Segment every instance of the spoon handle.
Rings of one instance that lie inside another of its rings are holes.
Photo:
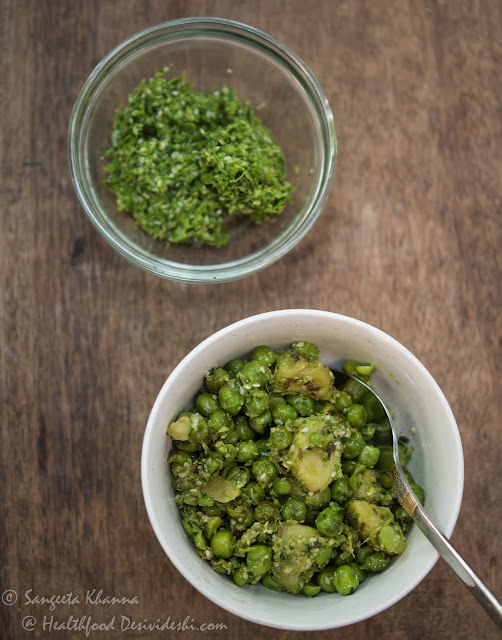
[[[457,574],[460,578],[473,594],[498,626],[502,629],[502,606],[486,586],[463,559],[450,543],[444,535],[439,531],[418,503],[417,507],[413,515],[413,519],[424,534],[438,551],[443,558]]]

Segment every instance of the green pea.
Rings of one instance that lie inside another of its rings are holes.
[[[425,495],[424,489],[421,486],[414,482],[410,483],[411,488],[422,505],[424,503]]]
[[[254,523],[255,519],[254,509],[250,506],[245,513],[244,516],[242,516],[238,518],[240,525],[246,529],[248,528]]]
[[[204,533],[207,539],[211,540],[214,535],[219,528],[222,524],[222,520],[221,517],[216,516],[209,519],[206,523],[204,527]]]
[[[238,391],[227,384],[223,385],[218,392],[218,397],[222,408],[230,414],[235,415],[240,411],[244,403],[244,398]]]
[[[287,478],[283,476],[274,479],[272,484],[272,488],[275,493],[279,496],[289,495],[292,490],[292,485],[291,481]]]
[[[318,347],[311,343],[306,341],[299,341],[292,344],[292,349],[301,355],[310,359],[317,360],[319,359],[319,351]]]
[[[381,470],[387,471],[391,471],[395,466],[393,454],[393,447],[390,445],[380,445],[379,447],[380,455],[378,461],[375,466]]]
[[[352,404],[348,409],[346,415],[347,420],[349,424],[353,427],[359,428],[363,427],[366,423],[367,419],[366,411],[363,405],[359,404]]]
[[[219,558],[228,559],[232,557],[235,544],[235,538],[229,530],[223,529],[219,529],[213,536],[211,540],[211,548],[215,556]]]
[[[237,452],[237,448],[233,445],[228,443],[220,442],[220,441],[216,443],[215,442],[214,447],[215,451],[221,455],[224,459],[223,467],[228,468],[234,465],[233,459],[235,459]]]
[[[354,460],[342,460],[342,470],[344,475],[347,476],[352,476],[357,465],[356,461]]]
[[[226,479],[232,482],[238,487],[242,487],[248,483],[250,477],[249,468],[239,466],[235,466],[230,469],[226,475]]]
[[[244,363],[241,359],[235,358],[228,362],[226,366],[225,367],[226,370],[232,378],[235,378],[240,370],[244,367]]]
[[[176,451],[169,457],[168,462],[172,465],[177,465],[181,466],[185,464],[190,464],[192,461],[192,457],[188,453],[181,451]]]
[[[366,577],[366,573],[362,567],[356,563],[354,562],[348,562],[349,566],[353,568],[355,571],[357,575],[359,580],[359,584],[360,584],[364,581]]]
[[[243,567],[239,567],[239,568],[234,570],[233,575],[233,579],[236,585],[240,587],[246,584],[248,579],[248,573],[247,569]]]
[[[222,408],[221,407],[216,396],[210,393],[205,392],[198,395],[196,401],[196,407],[199,413],[208,418],[212,413]]]
[[[334,583],[335,574],[336,570],[334,567],[327,567],[317,575],[317,581],[322,590],[326,592],[331,593],[335,592],[336,590]]]
[[[315,525],[320,533],[328,537],[334,537],[340,533],[343,523],[343,511],[339,505],[332,505],[323,510],[316,518]]]
[[[211,431],[221,436],[228,434],[227,433],[234,428],[234,425],[230,414],[220,408],[220,409],[213,412],[209,418],[208,423]]]
[[[385,553],[393,554],[403,546],[403,536],[399,529],[385,524],[378,532],[378,541],[379,545]]]
[[[360,479],[360,474],[366,470],[366,466],[360,462],[356,462],[353,472],[348,481],[349,486],[352,490],[356,490],[359,485]]]
[[[412,523],[412,519],[409,515],[402,507],[398,505],[395,509],[394,513],[395,518],[401,525],[403,529],[403,525],[409,525]]]
[[[309,434],[309,444],[314,447],[322,449],[326,449],[328,444],[328,440],[327,436],[322,434],[318,432],[313,432]]]
[[[214,501],[215,502],[213,498],[207,495],[203,495],[199,497],[198,501],[198,505],[202,507],[211,507],[214,505]]]
[[[225,507],[222,505],[215,504],[211,506],[203,506],[202,508],[202,512],[206,515],[210,517],[221,515],[224,515]],[[199,500],[199,505],[201,501],[201,500],[204,496],[202,496]]]
[[[349,359],[344,362],[342,366],[342,370],[348,373],[353,376],[357,375],[356,368],[359,364],[357,361]]]
[[[338,397],[336,398],[335,405],[337,411],[345,415],[348,410],[352,404],[352,398],[348,393],[344,391],[340,391]]]
[[[339,549],[332,559],[332,564],[337,567],[348,564],[353,558],[352,553],[350,549]]]
[[[360,433],[353,431],[344,445],[342,453],[342,457],[346,459],[354,459],[359,455],[366,443],[364,439]]]
[[[239,415],[235,417],[235,429],[239,440],[256,440],[256,432],[249,426],[247,418],[243,415]]]
[[[374,427],[374,433],[372,439],[373,444],[377,445],[384,444],[388,444],[392,442],[392,433],[390,424],[387,420],[382,423],[377,424],[373,423],[372,424]]]
[[[314,406],[313,399],[308,396],[299,394],[290,396],[286,399],[288,404],[293,407],[300,416],[308,416],[312,415],[314,410]]]
[[[282,404],[276,404],[272,409],[272,414],[274,421],[277,425],[285,425],[288,421],[292,421],[298,419],[298,414],[294,407],[286,403]]]
[[[280,516],[278,507],[271,502],[266,500],[259,503],[255,508],[255,518],[257,522],[271,522],[277,520]]]
[[[323,566],[328,563],[332,556],[332,548],[324,546],[319,548],[314,558],[315,563],[319,566]]]
[[[276,406],[280,404],[285,405],[287,404],[285,398],[281,395],[277,393],[272,392],[270,393],[269,394],[269,402],[270,408],[271,410],[275,408]]]
[[[412,449],[401,442],[398,442],[398,449],[400,462],[402,467],[404,468],[408,463],[411,457]]]
[[[263,575],[261,579],[263,586],[271,590],[276,591],[282,591],[284,590],[282,586],[277,583],[272,576],[268,573],[264,575]]]
[[[197,532],[194,538],[194,543],[197,549],[201,550],[202,551],[206,551],[208,548],[207,541],[206,539],[201,531]]]
[[[333,500],[339,503],[343,503],[351,497],[352,491],[346,478],[342,477],[337,479],[332,483],[331,488],[331,496]]]
[[[252,389],[245,395],[244,411],[249,418],[256,417],[269,410],[269,398],[267,392],[262,389]]]
[[[238,434],[232,422],[232,425],[230,429],[227,433],[222,433],[220,437],[227,443],[235,445],[237,445],[240,439]]]
[[[343,385],[342,390],[349,394],[355,404],[359,402],[363,399],[362,398],[367,391],[367,388],[357,380],[353,379],[348,379]]]
[[[366,425],[360,429],[359,430],[359,431],[365,440],[365,441],[369,441],[373,439],[376,429],[376,424],[374,423],[366,423]]]
[[[188,518],[186,518],[182,520],[182,525],[185,532],[191,539],[193,535],[193,527]]]
[[[227,513],[230,518],[239,519],[245,519],[249,506],[239,499],[235,499],[225,504],[225,509]]]
[[[303,588],[303,593],[308,597],[313,597],[317,596],[320,592],[321,591],[321,587],[317,585],[310,584],[306,584]]]
[[[193,443],[189,441],[175,441],[176,447],[178,449],[185,452],[192,453],[198,450],[199,449],[199,445],[197,443]]]
[[[262,438],[256,441],[258,450],[260,457],[268,457],[270,446],[268,439]]]
[[[362,545],[358,550],[356,554],[356,560],[358,564],[363,566],[366,559],[374,553],[374,551],[372,547],[368,545]]]
[[[251,355],[251,359],[257,361],[262,364],[266,366],[270,366],[274,364],[276,360],[276,355],[274,351],[267,346],[257,346],[252,352]]]
[[[343,595],[350,595],[359,585],[359,579],[358,574],[352,566],[347,564],[339,567],[336,570],[334,578],[334,584],[337,592]]]
[[[266,545],[255,545],[250,547],[246,555],[246,567],[256,576],[260,576],[270,571],[272,564],[272,552]]]
[[[265,495],[265,491],[256,481],[251,481],[241,489],[241,497],[249,503],[257,505],[261,501],[262,501]]]
[[[282,517],[287,521],[291,521],[304,522],[307,515],[307,507],[305,503],[301,500],[297,498],[291,497],[286,502],[282,507],[281,512]]]
[[[228,372],[224,368],[215,367],[206,373],[205,376],[206,385],[211,393],[217,393],[224,384],[229,381],[230,377]]]
[[[289,448],[291,445],[293,440],[293,436],[290,431],[283,427],[273,427],[270,432],[270,442],[272,447],[280,451]]]
[[[268,410],[258,416],[250,418],[249,424],[252,429],[256,432],[262,434],[265,432],[266,427],[270,425],[272,421],[272,413]]]
[[[236,459],[241,462],[246,462],[251,460],[255,460],[259,455],[258,448],[256,444],[253,440],[248,440],[239,442],[237,446],[237,452]]]
[[[371,445],[365,445],[358,456],[357,461],[365,466],[365,467],[370,468],[374,467],[377,463],[380,456],[380,451],[378,448]]]
[[[313,495],[307,494],[305,500],[305,504],[309,507],[314,508],[318,508],[322,507],[328,503],[331,499],[331,492],[330,487],[325,487],[325,488],[312,494]]]
[[[383,471],[380,475],[380,481],[383,487],[388,490],[392,488],[393,484],[393,479],[392,472],[390,471]]]
[[[238,372],[237,377],[242,383],[245,388],[253,387],[254,385],[258,385],[261,387],[265,386],[270,379],[272,374],[269,368],[263,364],[255,360],[251,360],[250,362],[245,363],[241,370]]]
[[[367,421],[374,422],[379,422],[385,419],[386,415],[384,410],[380,402],[377,398],[372,392],[368,390],[362,397],[361,402],[366,411]]]
[[[252,467],[252,472],[257,481],[260,485],[264,487],[270,483],[276,478],[278,474],[278,470],[276,465],[271,461],[265,458],[254,461]]]
[[[192,443],[196,443],[198,444],[206,441],[209,435],[209,429],[208,424],[206,420],[202,418],[201,414],[195,413],[190,417],[191,429],[189,433],[189,439]]]
[[[366,571],[377,573],[383,571],[387,567],[390,562],[390,557],[382,552],[375,552],[367,557],[364,562],[363,567]]]

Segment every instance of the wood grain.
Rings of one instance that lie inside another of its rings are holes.
[[[440,384],[457,418],[465,453],[465,497],[452,541],[498,596],[502,597],[500,520],[501,398],[500,392],[502,140],[502,4],[498,2],[352,1],[306,0],[84,1],[5,0],[0,4],[1,82],[0,276],[1,440],[0,588],[19,592],[16,605],[0,605],[0,638],[83,638],[85,632],[40,630],[42,617],[90,616],[98,623],[123,614],[139,621],[165,619],[225,623],[227,630],[204,632],[204,637],[290,640],[301,634],[274,631],[239,619],[213,605],[186,582],[164,555],[147,520],[140,485],[140,453],[145,422],[157,392],[170,371],[193,346],[219,328],[248,315],[280,308],[308,307],[340,312],[370,322],[397,338],[421,360]],[[67,127],[73,102],[90,71],[111,48],[129,35],[155,23],[190,15],[217,15],[246,22],[264,30],[291,47],[317,75],[333,108],[340,145],[334,191],[317,225],[295,250],[269,269],[245,280],[211,287],[178,284],[141,272],[112,251],[88,221],[72,189],[66,158]],[[310,634],[312,638],[462,639],[499,637],[494,624],[441,560],[422,583],[401,602],[380,615],[342,630]],[[48,605],[25,603],[29,589],[32,597],[72,593],[83,601],[78,605],[60,605],[51,613]],[[85,603],[87,589],[139,601],[129,605]],[[165,632],[95,632],[92,637],[165,637]],[[20,625],[27,614],[38,618],[37,628],[29,635]],[[183,638],[201,638],[201,632],[187,630]]]

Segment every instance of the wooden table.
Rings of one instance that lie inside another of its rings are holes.
[[[502,38],[502,3],[487,2],[244,0],[58,1],[5,0],[1,3],[0,34],[2,44],[1,109],[1,348],[1,538],[1,638],[85,638],[85,631],[43,630],[43,621],[88,617],[99,623],[123,615],[135,621],[164,619],[225,624],[225,631],[184,631],[183,638],[293,638],[300,634],[276,631],[238,619],[213,605],[186,582],[165,556],[148,522],[141,492],[140,457],[144,425],[159,388],[178,361],[201,340],[227,324],[253,314],[281,308],[306,307],[334,311],[368,321],[397,338],[421,360],[442,387],[458,422],[465,453],[465,496],[452,542],[498,596],[502,596],[500,559],[501,361]],[[135,268],[113,251],[91,226],[72,189],[66,154],[67,125],[74,100],[91,69],[115,44],[149,25],[190,15],[217,15],[250,23],[285,43],[304,60],[320,80],[334,112],[339,142],[339,158],[334,190],[318,224],[292,253],[265,271],[241,281],[213,286],[192,286],[166,281]],[[310,638],[487,639],[499,637],[495,626],[444,562],[440,560],[424,581],[402,601],[377,617],[339,631],[312,634]],[[94,631],[90,638],[165,637],[166,633],[130,631]],[[34,601],[71,593],[61,605]],[[29,615],[37,619],[31,633],[22,629]],[[120,605],[105,599],[128,599]]]

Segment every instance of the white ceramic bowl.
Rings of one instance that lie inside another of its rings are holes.
[[[245,619],[276,628],[296,630],[318,630],[345,626],[375,615],[394,604],[419,584],[436,562],[439,555],[415,525],[409,533],[407,550],[402,556],[396,557],[384,573],[371,576],[351,596],[323,593],[312,599],[270,591],[263,587],[237,587],[230,578],[215,573],[208,563],[200,559],[182,527],[170,481],[170,474],[166,460],[172,443],[166,435],[166,427],[176,414],[189,405],[194,395],[202,387],[204,373],[215,365],[222,366],[232,358],[246,354],[257,345],[264,344],[277,348],[298,340],[308,340],[320,347],[320,357],[324,363],[335,367],[348,358],[375,363],[376,369],[371,384],[394,410],[398,431],[409,436],[415,451],[409,468],[425,490],[425,507],[432,519],[448,538],[452,532],[459,512],[463,488],[463,455],[459,433],[453,414],[440,388],[422,364],[403,346],[393,338],[372,326],[351,318],[324,311],[291,309],[257,315],[228,326],[206,339],[186,356],[170,375],[158,395],[147,424],[142,451],[142,484],[147,511],[158,540],[174,565],[194,587],[219,606]]]

